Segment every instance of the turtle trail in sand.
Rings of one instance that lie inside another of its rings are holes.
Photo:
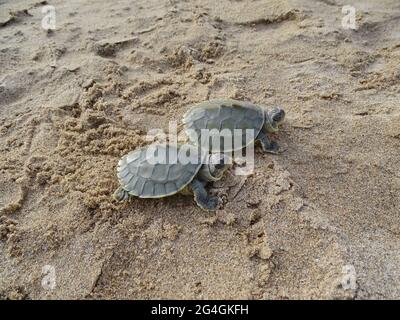
[[[283,109],[275,107],[270,110],[248,102],[226,99],[217,99],[203,102],[193,107],[184,115],[183,120],[185,131],[191,142],[198,145],[213,152],[228,152],[242,149],[254,141],[259,141],[264,152],[275,153],[279,152],[279,147],[277,143],[270,140],[267,134],[279,131],[279,124],[285,119],[285,113]],[[252,130],[251,139],[247,134],[247,130]],[[213,139],[210,147],[208,136],[204,135],[208,135]],[[220,141],[214,141],[214,133]]]
[[[121,186],[114,192],[114,198],[119,201],[128,200],[132,195],[141,198],[161,198],[173,195],[179,192],[191,191],[197,204],[204,210],[216,210],[218,206],[218,199],[208,194],[205,187],[208,182],[216,181],[222,178],[223,174],[230,166],[230,159],[226,155],[217,153],[209,155],[203,152],[198,152],[198,147],[187,144],[177,146],[166,144],[156,144],[135,150],[122,157],[119,161],[117,171],[117,175]]]

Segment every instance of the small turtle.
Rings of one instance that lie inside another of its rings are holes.
[[[223,154],[209,154],[198,151],[198,147],[192,145],[186,144],[176,146],[168,144],[157,144],[135,150],[122,157],[119,161],[117,169],[117,175],[121,186],[114,192],[114,198],[118,201],[128,200],[130,196],[136,196],[142,198],[161,198],[173,195],[179,192],[188,193],[187,191],[191,191],[197,204],[203,209],[208,210],[216,210],[218,203],[217,197],[209,195],[204,187],[208,182],[220,180],[230,165],[230,158]]]
[[[196,144],[200,144],[213,152],[228,152],[242,149],[254,141],[259,141],[264,152],[277,153],[279,148],[276,142],[271,141],[266,134],[277,132],[279,128],[279,124],[284,120],[285,114],[283,109],[276,107],[269,111],[261,107],[248,102],[233,100],[218,99],[206,101],[194,106],[184,115],[183,122],[185,129],[190,141]],[[218,132],[229,131],[231,135],[231,140],[235,140],[237,134],[239,143],[232,141],[228,144],[219,137],[221,139],[216,148],[214,142],[211,148],[208,141],[201,141],[202,135],[204,136],[204,129],[213,130]],[[249,139],[246,133],[246,129],[254,130],[254,134],[253,139]],[[233,129],[241,129],[236,133]]]

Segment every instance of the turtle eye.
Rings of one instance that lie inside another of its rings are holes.
[[[285,114],[284,110],[280,109],[276,109],[276,111],[273,115],[272,117],[273,121],[278,122],[282,121],[285,115]]]
[[[276,114],[272,117],[274,121],[279,121],[280,117],[280,115],[278,114]]]

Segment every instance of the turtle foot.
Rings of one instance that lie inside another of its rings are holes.
[[[120,202],[128,200],[129,198],[130,197],[128,192],[121,187],[120,187],[114,192],[113,197],[116,201]]]

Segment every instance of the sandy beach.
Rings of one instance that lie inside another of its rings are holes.
[[[342,0],[195,0],[189,1],[167,0],[72,0],[68,1],[0,0],[0,299],[400,299],[400,4],[398,0],[367,0],[350,2]],[[217,98],[244,100],[266,107],[279,105],[286,110],[286,120],[276,138],[284,151],[278,154],[266,154],[256,147],[254,173],[240,177],[231,171],[209,188],[222,202],[216,213],[200,210],[191,197],[179,195],[161,199],[134,199],[126,204],[113,201],[112,195],[118,184],[116,169],[119,157],[150,142],[146,138],[148,131],[157,128],[167,131],[171,122],[179,122],[186,111],[199,102]],[[343,27],[343,6],[354,6],[356,29]],[[56,17],[54,30],[43,28],[45,6],[52,6]]]

